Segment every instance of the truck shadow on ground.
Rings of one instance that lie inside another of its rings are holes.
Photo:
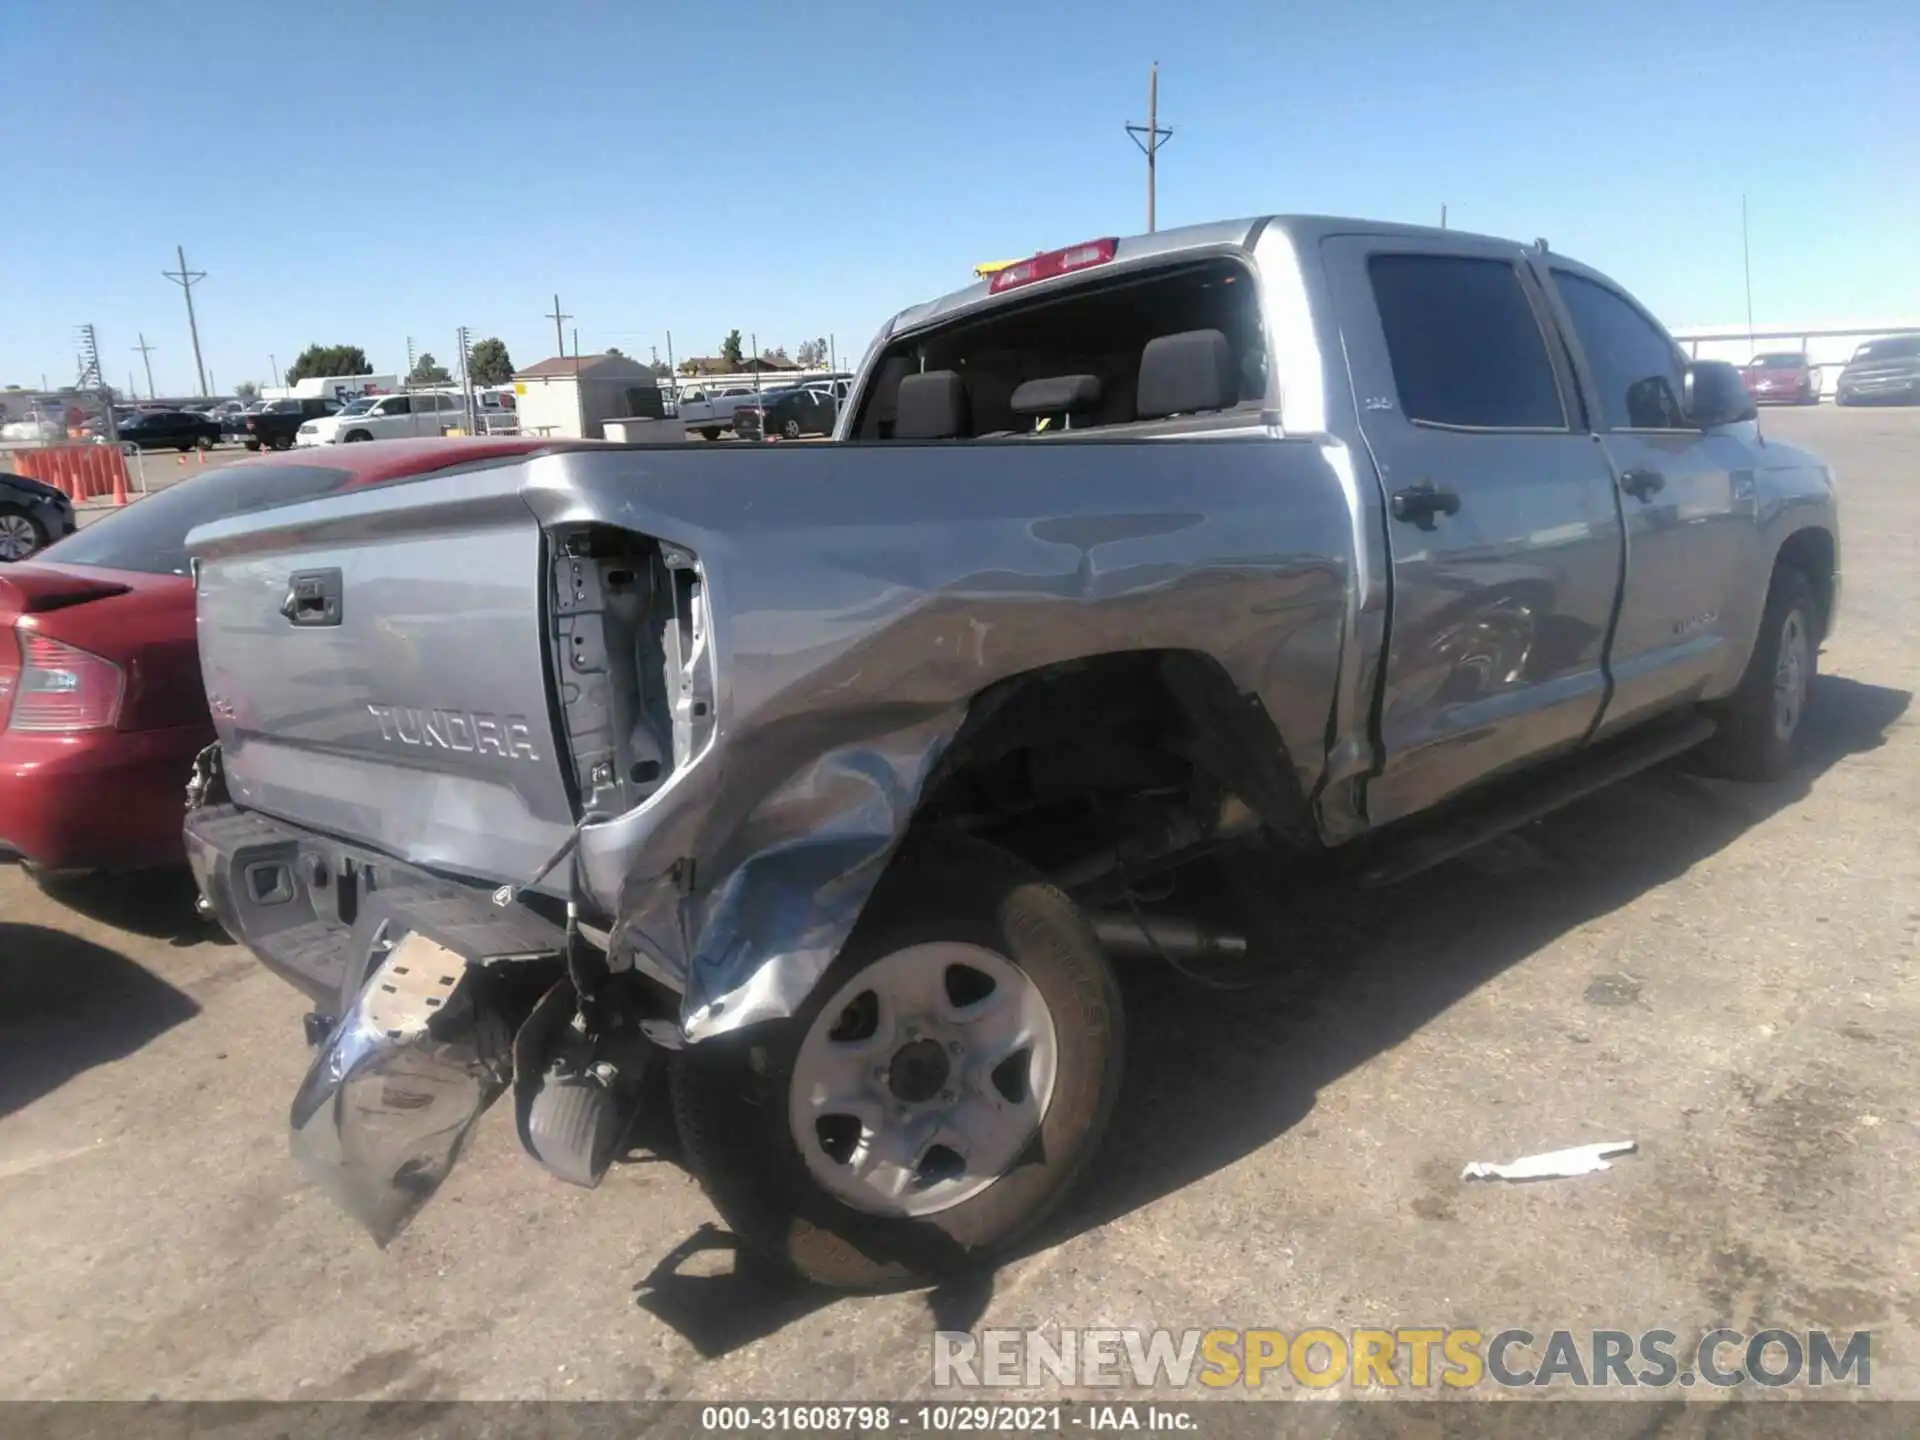
[[[1208,988],[1162,967],[1134,966],[1121,975],[1128,1020],[1128,1072],[1119,1104],[1096,1163],[1067,1208],[1021,1251],[1028,1256],[1094,1229],[1233,1164],[1303,1121],[1323,1087],[1402,1041],[1469,993],[1568,932],[1675,878],[1777,812],[1803,799],[1824,773],[1845,758],[1878,748],[1909,706],[1910,693],[1841,678],[1822,677],[1808,712],[1801,759],[1789,777],[1765,786],[1710,780],[1669,764],[1603,790],[1483,848],[1385,890],[1360,892],[1311,869],[1277,877],[1298,925],[1292,948],[1307,964],[1276,956],[1232,992]],[[711,1358],[764,1337],[840,1298],[739,1263],[730,1274],[683,1274],[690,1257],[733,1245],[725,1231],[709,1226],[674,1249],[636,1289],[638,1302]],[[983,1275],[928,1292],[929,1330],[972,1328],[993,1296],[993,1276]]]
[[[146,937],[168,940],[178,948],[206,943],[232,945],[232,939],[217,924],[199,915],[195,907],[198,891],[190,871],[181,866],[122,873],[93,872],[49,877],[41,882],[43,890],[51,898],[88,917]]]
[[[36,925],[0,922],[0,1118],[11,1114],[92,1067],[129,1056],[161,1034],[197,1014],[200,1008],[191,998],[122,955],[87,940]]]

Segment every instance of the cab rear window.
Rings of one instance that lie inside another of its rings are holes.
[[[858,440],[982,438],[1081,432],[1186,414],[1213,413],[1263,403],[1268,389],[1266,344],[1252,272],[1239,257],[1221,256],[1085,281],[1061,292],[1042,292],[895,342],[879,358],[849,437]],[[1141,394],[1143,359],[1156,345],[1145,394]],[[902,381],[909,381],[908,418],[901,424]],[[935,399],[931,424],[924,399]]]
[[[189,574],[185,538],[194,528],[216,520],[324,496],[345,488],[354,479],[351,471],[314,466],[250,466],[245,464],[193,476],[110,514],[43,552],[47,561],[151,574]]]

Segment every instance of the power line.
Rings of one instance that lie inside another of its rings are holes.
[[[561,311],[559,295],[553,295],[554,308],[549,317],[555,322],[556,340],[556,355],[562,357],[568,354],[561,322],[575,317]]]
[[[198,394],[205,395],[208,389],[197,330],[197,324],[191,294],[192,286],[207,277],[205,272],[188,271],[183,246],[177,246],[178,272],[162,272],[164,277],[181,286],[184,294],[199,387]]]
[[[150,400],[156,398],[156,393],[152,376],[149,356],[151,351],[156,348],[149,345],[145,342],[143,332],[139,336],[139,344],[129,348],[141,353],[145,369]]]
[[[1150,69],[1148,119],[1146,125],[1127,124],[1125,129],[1147,158],[1147,231],[1152,234],[1156,227],[1156,167],[1158,150],[1173,134],[1172,128],[1159,126],[1157,118],[1157,87],[1158,65],[1156,60]]]

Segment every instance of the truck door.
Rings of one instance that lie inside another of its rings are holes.
[[[1690,702],[1730,664],[1730,638],[1741,614],[1734,588],[1746,549],[1758,546],[1750,425],[1705,433],[1681,417],[1682,361],[1678,349],[1654,321],[1604,277],[1552,256],[1536,263],[1578,346],[1573,360],[1590,401],[1590,421],[1612,467],[1623,513],[1627,552],[1626,577],[1609,660],[1614,687],[1602,728],[1612,729],[1665,708]]]
[[[1392,580],[1389,633],[1379,709],[1380,772],[1366,787],[1367,815],[1376,825],[1418,811],[1493,773],[1579,744],[1599,717],[1606,691],[1605,640],[1619,582],[1623,539],[1611,473],[1598,443],[1582,431],[1571,374],[1521,247],[1496,241],[1341,235],[1323,243],[1363,435],[1385,488]]]

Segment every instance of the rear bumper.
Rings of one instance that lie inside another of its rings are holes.
[[[136,869],[179,862],[182,855],[180,823],[184,807],[184,794],[195,754],[209,741],[210,733],[197,727],[130,732],[106,731],[71,737],[0,732],[0,851],[15,852],[43,869]]]
[[[230,804],[190,811],[184,826],[185,852],[197,884],[224,929],[329,1014],[337,1014],[363,976],[349,973],[351,962],[365,959],[400,902],[431,917],[439,937],[483,953],[538,955],[557,952],[564,938],[560,929],[521,906],[493,907],[484,888],[463,885],[401,864],[381,854],[310,832]]]

